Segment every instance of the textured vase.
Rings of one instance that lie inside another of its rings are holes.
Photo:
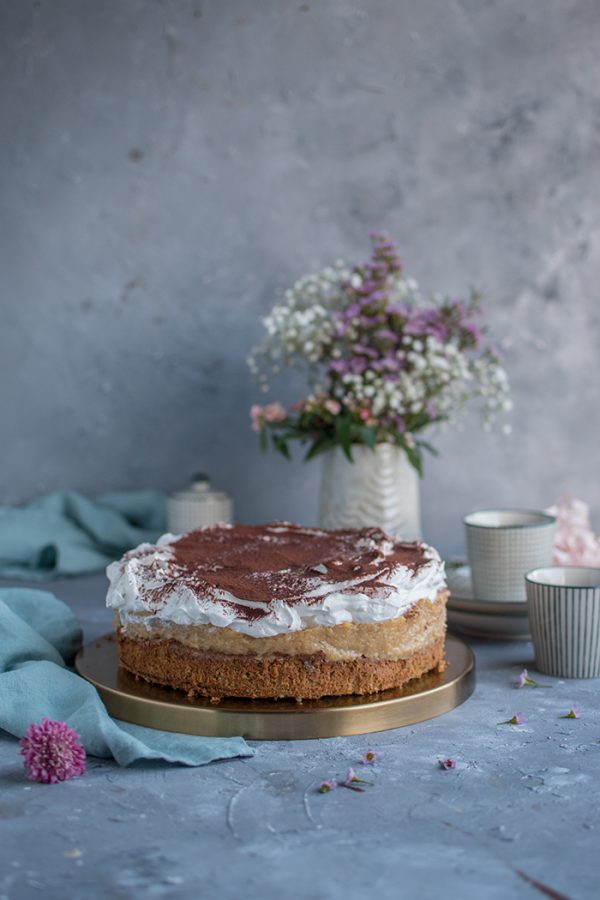
[[[401,448],[391,444],[378,444],[374,450],[360,445],[351,448],[354,462],[350,463],[339,446],[327,452],[323,456],[320,502],[320,523],[322,527],[332,528],[377,526],[398,537],[409,540],[420,539],[421,535],[419,488],[419,476]]]

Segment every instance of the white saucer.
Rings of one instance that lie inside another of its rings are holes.
[[[530,640],[530,635],[526,601],[504,602],[495,602],[479,600],[473,596],[469,565],[454,566],[447,567],[447,581],[450,594],[447,605],[448,613],[448,623],[450,628],[471,636],[500,640]]]

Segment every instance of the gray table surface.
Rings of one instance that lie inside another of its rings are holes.
[[[315,898],[479,898],[600,897],[600,725],[599,682],[552,681],[552,690],[514,689],[515,680],[524,665],[533,670],[532,647],[527,643],[474,642],[479,676],[475,693],[462,707],[429,722],[376,735],[305,742],[255,743],[256,756],[192,768],[147,763],[124,769],[110,761],[90,759],[86,776],[53,787],[26,782],[16,740],[0,731],[0,900],[36,897],[99,898]],[[110,615],[103,605],[105,581],[101,576],[54,582],[49,589],[72,606],[90,640],[110,629]],[[373,776],[376,785],[363,794],[341,789],[324,796],[315,791],[323,778],[342,774],[370,746],[382,754]],[[526,716],[523,727],[495,725],[518,710]],[[575,701],[581,708],[580,720],[559,719]],[[456,758],[457,770],[442,771],[439,758]]]

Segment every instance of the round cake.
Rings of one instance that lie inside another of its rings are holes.
[[[225,697],[310,699],[331,695],[365,694],[400,687],[407,681],[444,666],[447,591],[443,563],[435,550],[420,542],[401,542],[377,528],[334,530],[302,527],[282,521],[263,525],[225,525],[202,528],[183,536],[165,535],[155,545],[143,544],[107,568],[110,584],[106,604],[114,610],[120,661],[124,668],[147,681],[218,699]]]

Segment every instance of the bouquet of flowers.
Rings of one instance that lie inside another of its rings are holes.
[[[401,446],[414,467],[421,473],[423,449],[436,452],[422,436],[434,424],[454,421],[469,400],[480,400],[485,428],[489,430],[497,416],[511,409],[507,374],[500,364],[498,352],[483,340],[484,329],[476,323],[481,313],[478,294],[473,293],[467,302],[443,297],[423,298],[415,281],[405,276],[395,247],[385,234],[373,233],[371,259],[350,268],[341,262],[300,279],[263,321],[267,334],[263,343],[254,349],[249,359],[250,370],[260,379],[264,391],[268,389],[267,369],[277,373],[284,366],[300,368],[306,373],[311,393],[288,409],[277,403],[251,407],[252,422],[265,449],[271,440],[273,447],[289,458],[289,441],[297,440],[308,445],[306,460],[338,445],[352,461],[352,446],[360,443],[372,448],[383,441]]]

